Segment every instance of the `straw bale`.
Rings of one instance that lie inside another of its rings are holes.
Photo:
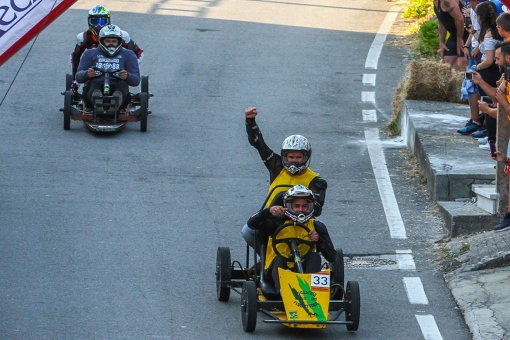
[[[461,92],[460,92],[463,79],[463,72],[459,72],[450,67],[450,65],[431,60],[412,60],[407,67],[404,75],[396,90],[393,105],[393,110],[392,119],[398,119],[398,117],[403,100],[428,100],[448,102],[461,102],[460,98]]]

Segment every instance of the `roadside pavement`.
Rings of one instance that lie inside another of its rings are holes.
[[[469,219],[462,220],[452,216],[450,223],[476,221],[476,227],[454,228],[445,226],[445,238],[437,243],[440,266],[444,274],[445,280],[462,313],[474,339],[493,340],[510,339],[510,230],[499,232],[491,231],[495,221],[499,220],[496,216],[480,211],[469,199],[474,195],[470,190],[471,185],[479,183],[489,184],[494,182],[496,176],[495,163],[489,156],[488,151],[479,149],[479,144],[470,136],[462,136],[455,131],[464,126],[469,116],[469,109],[467,105],[439,102],[405,101],[401,113],[401,123],[402,135],[409,149],[417,158],[434,200],[440,205],[447,206],[444,202],[460,206],[443,216],[462,214],[463,204],[469,212]]]

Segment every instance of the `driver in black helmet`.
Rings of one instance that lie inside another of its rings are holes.
[[[307,253],[304,257],[303,268],[305,273],[311,273],[320,271],[321,267],[321,260],[319,252],[330,262],[335,262],[336,252],[326,227],[322,222],[318,221],[313,218],[315,197],[314,193],[303,185],[296,185],[287,191],[284,195],[284,206],[276,205],[262,209],[250,218],[247,223],[248,227],[255,230],[259,230],[268,235],[272,235],[280,226],[288,222],[300,222],[311,231],[307,233],[302,227],[290,226],[286,227],[278,233],[278,239],[283,238],[298,238],[315,243],[311,250],[308,244],[299,244],[298,249],[300,253]],[[288,262],[286,258],[276,253],[273,248],[273,238],[270,236],[268,240],[266,252],[266,257],[264,265],[265,277],[272,277],[274,283],[277,290],[280,289],[278,272],[278,268],[295,270],[293,262]],[[291,251],[287,245],[281,243],[276,246],[280,254],[288,255]]]
[[[309,168],[312,150],[310,144],[306,138],[300,135],[293,135],[289,136],[283,141],[280,154],[276,153],[266,145],[261,132],[255,120],[258,113],[256,107],[250,107],[245,110],[246,126],[249,143],[257,149],[261,158],[269,172],[270,178],[270,185],[268,193],[275,187],[283,184],[292,185],[302,184],[308,188],[315,194],[314,207],[314,216],[320,216],[325,199],[327,186],[327,181]],[[242,230],[243,237],[250,246],[254,248],[255,240],[255,236],[253,231],[245,225]],[[276,188],[267,202],[266,207],[276,204],[282,205],[282,202],[272,202],[288,188]]]
[[[140,82],[140,72],[138,62],[136,56],[133,51],[126,49],[122,47],[122,31],[118,26],[112,25],[108,25],[101,29],[99,36],[99,47],[85,51],[81,59],[76,76],[76,80],[80,83],[88,82],[89,88],[87,96],[84,100],[87,107],[91,106],[95,98],[103,95],[104,77],[96,77],[101,74],[92,68],[96,67],[101,70],[110,71],[121,70],[116,74],[118,78],[111,77],[110,86],[110,94],[117,99],[118,108],[126,105],[129,92],[129,86],[137,86]]]

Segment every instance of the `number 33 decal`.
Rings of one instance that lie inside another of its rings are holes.
[[[320,287],[329,287],[330,285],[329,281],[330,277],[329,275],[312,274],[311,277],[311,286]]]

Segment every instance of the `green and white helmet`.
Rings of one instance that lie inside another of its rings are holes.
[[[294,174],[299,173],[307,169],[310,163],[311,155],[312,151],[311,146],[307,139],[301,135],[293,135],[286,137],[282,144],[281,151],[282,162],[284,167],[289,173]],[[298,151],[303,152],[304,157],[302,162],[288,162],[286,156],[287,152]]]
[[[106,7],[98,5],[94,7],[89,11],[88,16],[88,23],[89,29],[93,34],[97,36],[102,28],[110,24],[111,22],[110,13]]]

